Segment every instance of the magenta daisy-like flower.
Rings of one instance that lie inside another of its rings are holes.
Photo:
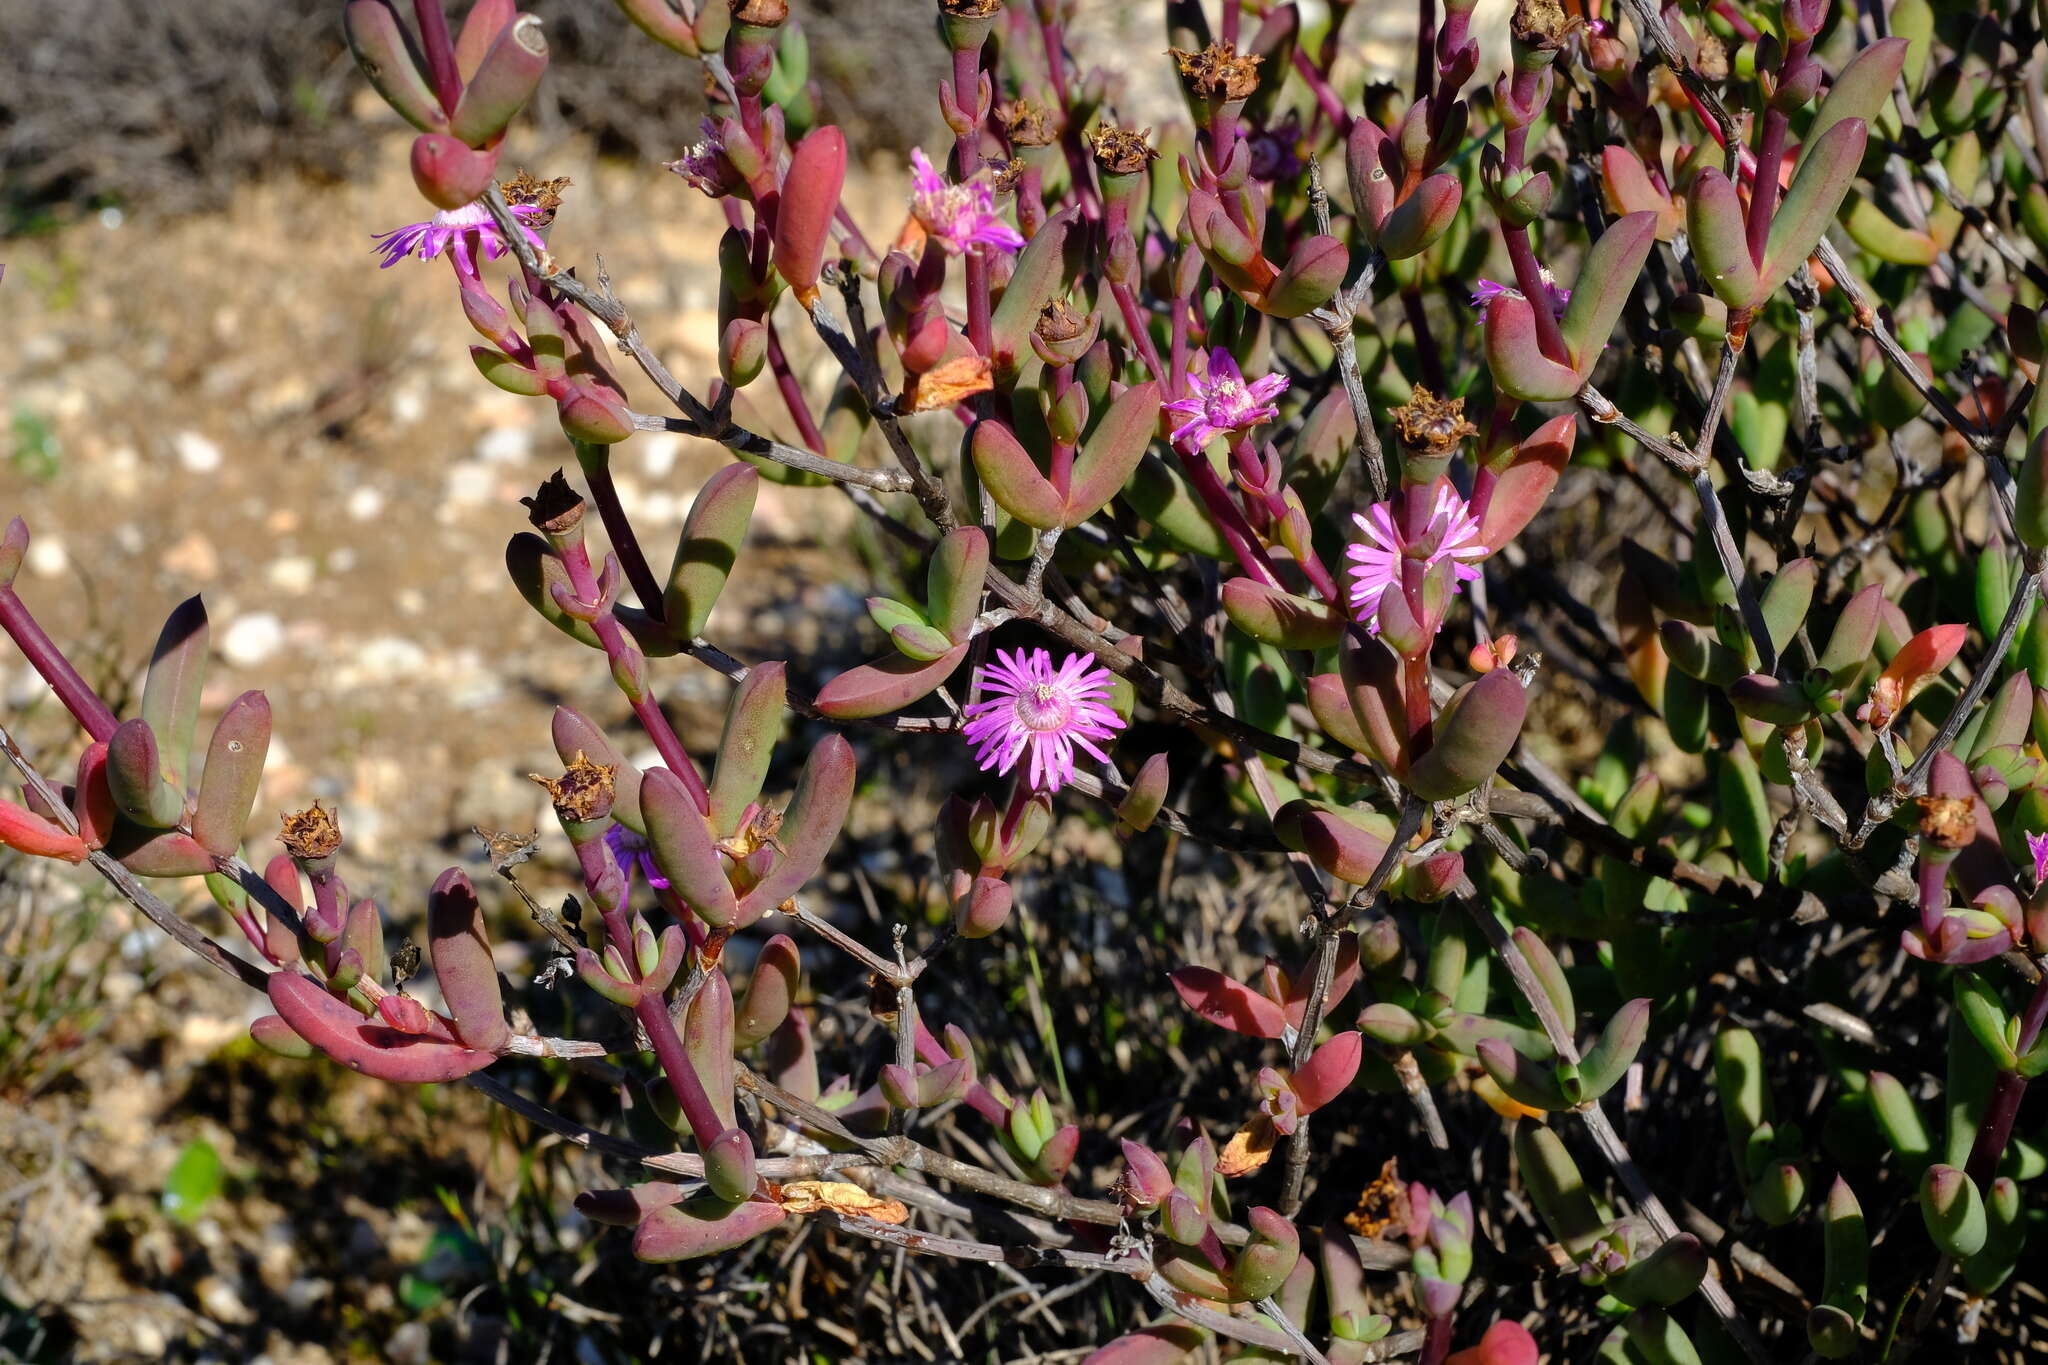
[[[913,171],[912,213],[919,224],[951,254],[962,254],[977,244],[1007,253],[1020,250],[1025,239],[996,213],[993,186],[986,176],[978,174],[964,183],[949,184],[920,149],[912,150]]]
[[[1484,319],[1489,306],[1494,299],[1503,296],[1524,297],[1516,286],[1481,278],[1470,297],[1470,303]],[[1561,316],[1569,303],[1571,291],[1557,285],[1547,267],[1542,267],[1540,275],[1554,315]]]
[[[1209,352],[1206,375],[1188,374],[1188,396],[1165,403],[1162,408],[1188,418],[1170,434],[1173,442],[1187,451],[1199,450],[1215,435],[1238,432],[1278,417],[1278,408],[1271,402],[1290,384],[1287,377],[1276,372],[1247,383],[1236,361],[1225,348],[1217,347]]]
[[[645,878],[654,889],[667,889],[671,883],[660,873],[651,855],[651,847],[647,840],[616,821],[606,831],[604,839],[615,861],[626,878],[629,886],[636,871]]]
[[[1347,546],[1346,555],[1351,564],[1352,585],[1349,602],[1355,616],[1377,635],[1377,616],[1381,598],[1390,589],[1399,590],[1403,558],[1422,558],[1426,571],[1448,561],[1452,567],[1452,592],[1482,575],[1476,563],[1489,553],[1479,538],[1480,528],[1468,505],[1447,482],[1439,486],[1425,533],[1411,543],[1403,535],[1388,503],[1378,503],[1353,518],[1364,538]]]
[[[2037,884],[2048,879],[2048,833],[2031,833],[2026,836],[2027,848],[2034,861],[2034,873]]]
[[[480,201],[456,209],[436,212],[431,219],[374,236],[374,249],[384,256],[380,268],[387,269],[411,255],[427,261],[448,251],[464,274],[476,274],[475,254],[480,251],[485,260],[496,260],[510,250],[495,222]],[[510,208],[515,218],[527,219],[542,212],[537,206],[515,205]],[[522,222],[521,229],[537,251],[545,248],[539,237]]]
[[[976,669],[975,683],[992,696],[966,707],[963,735],[976,749],[976,760],[982,769],[1007,774],[1028,749],[1030,756],[1029,780],[1032,788],[1052,792],[1071,780],[1075,771],[1075,747],[1106,763],[1107,755],[1097,742],[1109,741],[1126,723],[1105,702],[1114,681],[1109,670],[1082,654],[1069,655],[1056,669],[1048,650],[1038,647],[1027,651],[997,651],[997,662]]]

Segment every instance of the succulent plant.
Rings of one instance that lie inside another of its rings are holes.
[[[1577,1348],[1546,1323],[1465,1320],[1477,1263],[1499,1284],[1527,1268],[1501,1252],[1507,1151],[1556,1260],[1610,1324],[1602,1360],[1697,1361],[1708,1332],[1765,1361],[1757,1314],[1721,1287],[1730,1239],[1680,1229],[1603,1106],[1653,1104],[1673,1083],[1719,1100],[1741,1217],[1824,1248],[1818,1271],[1789,1262],[1814,1353],[1855,1359],[1933,1270],[1920,1334],[1953,1276],[1988,1302],[2027,1256],[2026,1187],[2048,1164],[2019,1104],[2048,1061],[2048,620],[2048,403],[2039,387],[2048,226],[2040,60],[2040,16],[1898,5],[1877,41],[1831,0],[1626,8],[1633,50],[1612,13],[1517,0],[1506,69],[1482,90],[1471,0],[1425,4],[1410,92],[1346,86],[1343,2],[1313,43],[1295,3],[1164,6],[1191,127],[1136,129],[1069,49],[1070,4],[937,0],[950,75],[933,94],[951,146],[913,157],[908,215],[864,232],[843,191],[864,164],[807,81],[811,49],[784,0],[618,0],[638,29],[709,73],[710,111],[668,188],[721,201],[715,374],[671,374],[622,300],[549,250],[564,184],[497,176],[549,59],[543,19],[483,0],[452,30],[439,0],[349,0],[341,25],[370,86],[416,132],[409,163],[432,216],[377,238],[384,266],[445,258],[485,381],[553,405],[577,467],[537,489],[505,552],[515,590],[567,638],[600,654],[637,738],[560,709],[545,787],[590,920],[544,922],[598,1027],[575,1039],[531,1035],[497,970],[488,891],[451,866],[422,897],[441,1009],[404,989],[374,900],[349,896],[342,823],[321,806],[288,814],[264,872],[244,861],[273,721],[260,691],[229,701],[200,751],[208,619],[196,597],[169,613],[132,716],[102,700],[15,588],[29,533],[17,518],[0,541],[0,624],[83,732],[72,783],[51,783],[21,755],[25,793],[0,805],[0,841],[25,855],[91,865],[184,942],[268,997],[257,1043],[396,1083],[449,1082],[532,1057],[612,1057],[686,1144],[665,1180],[583,1193],[577,1206],[653,1264],[725,1254],[805,1218],[920,1252],[1107,1272],[1171,1314],[1100,1345],[1099,1365],[1283,1355],[1514,1365]],[[1214,1130],[1136,1093],[1099,1115],[1006,1087],[987,1041],[919,1016],[918,985],[999,934],[1080,811],[1133,842],[1170,835],[1291,869],[1310,942],[1293,969],[1187,962],[1164,984],[1237,1061],[1233,1127]],[[808,659],[740,663],[710,640],[721,593],[747,572],[761,482],[802,498],[842,491],[900,542],[899,572],[866,603],[882,652],[813,686]],[[938,929],[876,949],[806,903],[859,803],[889,800],[854,741],[878,729],[969,761],[929,835]],[[1331,1179],[1330,1115],[1413,1111],[1444,1146],[1436,1099],[1479,1100],[1473,1184],[1449,1199],[1388,1169],[1347,1225],[1306,1222],[1310,1171]],[[1946,1042],[1938,1141],[1913,1082],[1869,1065],[1890,1043],[1853,1019],[1830,914],[1897,945]],[[665,428],[724,448],[660,578],[608,469],[611,446]],[[1651,489],[1673,534],[1624,542],[1592,602],[1542,582],[1531,529],[1588,537],[1555,493],[1602,505],[1624,478]],[[899,1230],[908,1208],[827,1171],[911,1170],[980,1197],[958,1220],[1003,1202],[1036,1216],[1029,1245]],[[820,1048],[805,971],[829,954],[865,973],[891,1055]],[[696,660],[734,683],[716,747],[687,745],[660,704],[658,673]],[[1597,754],[1560,752],[1546,640],[1620,717]],[[1825,1096],[1778,1109],[1776,1027],[1796,1000],[1823,1053]],[[135,878],[202,878],[262,966],[227,955]],[[1917,1202],[1935,1256],[1866,1233],[1862,1201]],[[741,423],[733,396],[767,374],[786,420],[789,442]],[[939,1114],[986,1130],[971,1163],[920,1140]],[[1401,1303],[1370,1276],[1402,1268],[1422,1329],[1391,1334]],[[776,753],[804,755],[785,806],[767,796]],[[633,411],[622,356],[675,413]],[[841,371],[824,395],[790,357],[800,347]],[[1938,428],[1939,465],[1916,465],[1903,434]]]

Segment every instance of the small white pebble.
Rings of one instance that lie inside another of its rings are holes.
[[[278,617],[271,613],[259,612],[239,618],[231,624],[221,638],[220,646],[223,654],[233,664],[243,667],[253,667],[266,661],[282,647],[285,637],[284,629]]]
[[[198,432],[188,430],[177,433],[172,440],[177,458],[186,469],[195,473],[209,473],[218,469],[223,462],[224,456],[220,446],[209,438]]]
[[[374,519],[382,512],[385,501],[383,493],[373,486],[364,485],[356,488],[349,495],[345,504],[347,513],[353,520],[364,521]]]
[[[515,464],[525,461],[533,452],[534,440],[531,429],[525,426],[503,426],[487,431],[476,445],[474,452],[477,458],[490,463]]]
[[[68,566],[68,553],[62,541],[52,536],[32,538],[25,559],[26,566],[39,577],[56,577],[64,573]]]
[[[682,438],[678,433],[664,431],[643,434],[632,443],[639,451],[644,472],[649,479],[659,481],[667,478],[673,469],[682,447]]]
[[[266,568],[266,579],[270,586],[281,592],[292,595],[302,594],[309,590],[315,579],[315,564],[308,556],[289,556],[272,562]]]
[[[490,501],[498,482],[489,467],[475,461],[461,461],[449,466],[446,473],[445,496],[449,505],[479,505]]]

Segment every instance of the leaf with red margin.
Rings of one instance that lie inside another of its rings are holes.
[[[485,1068],[497,1059],[495,1054],[404,1033],[365,1019],[348,1005],[329,994],[310,978],[294,971],[278,971],[269,976],[266,990],[276,1011],[291,1029],[338,1063],[375,1078],[402,1083],[435,1083],[458,1079]]]
[[[1286,1027],[1286,1018],[1281,1006],[1245,985],[1207,967],[1185,966],[1169,974],[1170,981],[1186,1006],[1199,1016],[1223,1028],[1248,1036],[1271,1039],[1282,1037]]]

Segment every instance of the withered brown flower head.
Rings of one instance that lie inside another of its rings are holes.
[[[1700,76],[1711,82],[1724,82],[1730,77],[1731,67],[1728,50],[1722,39],[1710,33],[1701,37],[1693,65]]]
[[[1053,345],[1070,341],[1082,335],[1088,328],[1088,317],[1076,311],[1064,301],[1056,299],[1049,302],[1042,308],[1034,328],[1040,338]]]
[[[731,18],[738,23],[763,27],[778,27],[785,23],[789,14],[788,0],[730,0]]]
[[[1206,99],[1241,100],[1249,97],[1258,87],[1259,81],[1257,68],[1264,59],[1260,54],[1238,54],[1234,45],[1229,43],[1212,43],[1199,52],[1169,49],[1183,79],[1196,96]]]
[[[1091,149],[1101,169],[1112,175],[1133,175],[1142,172],[1159,154],[1148,142],[1150,127],[1139,130],[1106,123],[1091,138]]]
[[[568,483],[559,468],[541,486],[535,495],[520,499],[528,509],[530,523],[545,534],[558,535],[573,531],[580,523],[584,514],[584,501]]]
[[[1556,51],[1564,47],[1572,34],[1583,25],[1583,20],[1567,13],[1560,0],[1517,0],[1510,21],[1511,34],[1518,42],[1540,51]]]
[[[1021,98],[999,105],[996,112],[1012,145],[1019,147],[1051,146],[1058,138],[1058,130],[1051,112],[1028,98]]]
[[[610,812],[614,797],[614,767],[592,762],[579,750],[560,777],[550,777],[540,774],[529,774],[529,778],[546,789],[555,808],[564,820],[581,823],[600,818]]]
[[[283,814],[279,839],[293,860],[304,862],[331,858],[338,850],[342,841],[341,831],[333,813],[326,810],[316,801],[311,808]]]
[[[1360,1236],[1369,1240],[1376,1238],[1389,1229],[1404,1231],[1407,1225],[1408,1209],[1405,1183],[1399,1179],[1397,1160],[1390,1157],[1384,1164],[1379,1174],[1363,1191],[1354,1210],[1345,1216],[1344,1223]]]
[[[999,13],[1003,7],[1003,0],[939,0],[939,9],[946,15],[958,18],[985,18]]]
[[[1464,417],[1464,398],[1439,398],[1421,384],[1413,385],[1410,403],[1391,409],[1398,436],[1405,447],[1419,454],[1441,458],[1450,455],[1463,440],[1477,434],[1477,428]]]
[[[499,187],[509,206],[532,206],[538,212],[526,220],[531,226],[542,227],[552,222],[562,200],[562,192],[573,183],[568,177],[539,180],[522,166],[512,178],[500,182]]]
[[[1917,799],[1920,810],[1919,832],[1922,838],[1944,850],[1959,850],[1970,842],[1976,835],[1975,797],[1953,797],[1923,796]]]

